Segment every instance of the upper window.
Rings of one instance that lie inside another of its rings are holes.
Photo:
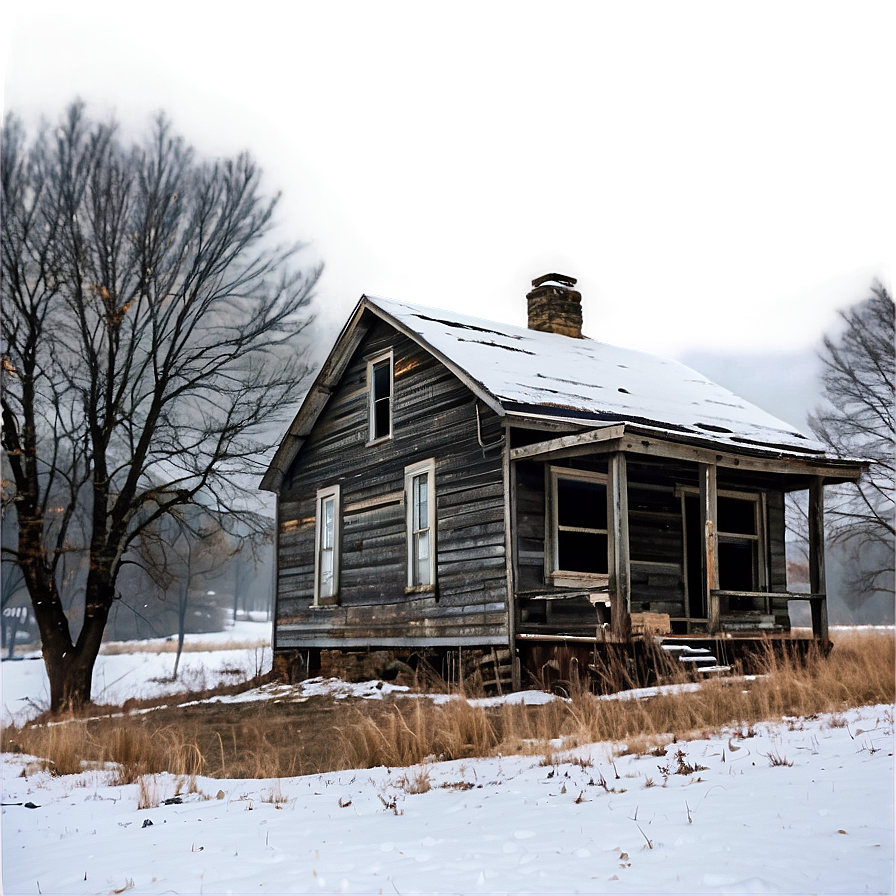
[[[339,566],[339,545],[340,488],[337,485],[317,491],[315,546],[315,581],[313,606],[333,602],[329,598],[334,598],[338,592]]]
[[[608,571],[607,500],[606,477],[602,474],[551,467],[550,533],[552,538],[551,563],[551,575],[571,577],[586,575],[606,575]]]
[[[434,586],[436,569],[435,518],[434,459],[430,459],[405,468],[405,492],[407,511],[408,575],[408,588],[430,588]]]
[[[391,437],[392,431],[393,355],[390,351],[368,360],[368,384],[369,402],[368,406],[369,428],[369,442]]]

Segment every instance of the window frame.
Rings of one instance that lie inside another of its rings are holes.
[[[717,545],[724,544],[751,543],[753,552],[755,587],[751,594],[768,593],[770,578],[770,562],[768,554],[769,548],[767,521],[767,493],[762,490],[751,490],[717,489],[717,498],[724,498],[747,501],[753,504],[755,533],[737,533],[719,529],[717,520],[716,535]],[[675,491],[678,496],[700,496],[699,487],[676,485]],[[687,542],[683,539],[685,554],[683,563],[687,566]],[[682,526],[685,526],[684,508],[682,508]],[[720,565],[719,574],[721,580],[722,571]]]
[[[435,458],[430,458],[405,467],[404,490],[406,509],[407,575],[406,593],[412,593],[434,591],[436,587],[436,565],[437,545],[435,475]],[[425,475],[427,486],[427,525],[425,531],[429,533],[429,550],[428,565],[429,583],[418,582],[417,569],[417,534],[424,529],[415,529],[414,480]]]
[[[545,552],[545,573],[547,581],[556,586],[566,587],[595,586],[609,583],[609,504],[607,504],[607,515],[603,528],[591,527],[560,527],[559,522],[559,506],[558,483],[560,479],[598,484],[608,488],[608,474],[599,472],[550,465],[547,472],[549,485],[547,507],[546,533],[549,543]],[[608,573],[600,573],[561,569],[559,563],[560,531],[579,531],[591,534],[606,536],[608,548],[607,563]]]
[[[315,544],[314,553],[315,559],[313,596],[312,607],[326,606],[338,603],[340,579],[341,541],[341,487],[337,484],[317,490],[316,496],[315,525]],[[331,548],[332,554],[332,583],[330,593],[322,594],[323,554],[325,549],[322,542],[324,514],[323,513],[325,502],[333,501],[333,543]]]
[[[746,501],[753,504],[754,533],[740,533],[723,530],[716,525],[717,544],[751,544],[754,585],[753,593],[766,593],[768,585],[767,541],[764,522],[764,492],[743,492],[728,490],[719,490],[716,497]],[[722,569],[720,565],[719,575],[721,584]]]
[[[394,361],[393,348],[370,357],[367,361],[367,380],[368,436],[367,445],[372,445],[392,438],[393,432],[394,372]],[[378,398],[375,393],[375,379],[374,374],[375,368],[384,364],[388,364],[389,378],[389,395]],[[388,432],[378,435],[376,431],[376,404],[388,397]]]

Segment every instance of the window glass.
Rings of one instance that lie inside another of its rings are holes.
[[[429,531],[427,530],[416,533],[416,557],[415,584],[420,585],[427,585],[431,584],[430,578]]]
[[[608,543],[606,534],[561,531],[558,534],[558,550],[559,570],[593,573],[608,573]]]
[[[555,571],[606,574],[608,570],[607,507],[607,488],[604,479],[566,476],[554,471],[554,490],[553,494],[555,527],[553,535],[555,541],[553,562]]]
[[[718,548],[719,586],[722,591],[736,591],[751,592],[756,590],[755,569],[756,542],[750,541],[720,541]]]
[[[606,484],[570,479],[557,478],[558,525],[581,528],[606,529],[607,521],[607,507]]]
[[[755,503],[750,500],[719,496],[717,500],[718,532],[755,535],[756,531]]]
[[[413,483],[414,521],[414,526],[417,531],[426,528],[426,521],[428,517],[428,503],[427,474],[423,474],[413,477]]]

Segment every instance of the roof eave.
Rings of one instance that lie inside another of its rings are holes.
[[[657,449],[656,456],[681,456],[681,449],[693,449],[693,460],[715,458],[724,465],[739,466],[742,462],[736,458],[754,462],[745,464],[743,468],[748,469],[764,462],[780,468],[774,472],[801,473],[805,475],[820,475],[830,484],[857,481],[869,466],[869,462],[863,459],[835,457],[822,453],[784,450],[776,446],[764,446],[757,444],[723,444],[713,440],[628,422],[615,422],[582,432],[528,445],[512,451],[511,460],[529,459],[546,461],[554,458],[597,451],[636,449],[636,453],[648,455],[656,453],[648,446],[651,441]],[[639,444],[626,443],[626,439],[637,440]]]

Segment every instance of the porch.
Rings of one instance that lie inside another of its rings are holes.
[[[824,557],[824,485],[857,479],[862,469],[857,463],[831,461],[812,452],[770,452],[751,447],[735,453],[643,427],[621,424],[527,444],[521,438],[511,447],[515,640],[578,638],[601,644],[627,644],[644,632],[674,637],[703,637],[721,641],[776,638],[791,641],[790,601],[809,602],[812,623],[811,640],[825,648],[829,642]],[[808,493],[808,592],[793,589],[786,578],[784,495],[800,489]],[[645,632],[643,618],[666,620],[663,630]]]

